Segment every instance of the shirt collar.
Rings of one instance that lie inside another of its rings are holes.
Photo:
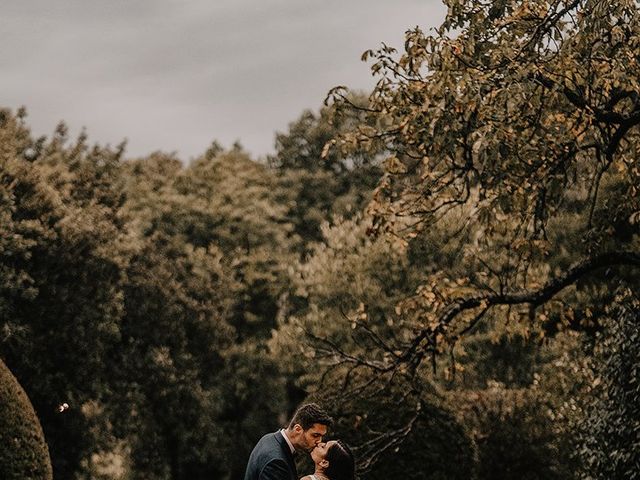
[[[291,450],[292,455],[293,454],[295,453],[295,449],[293,445],[287,435],[285,429],[281,429],[280,432],[284,438]]]

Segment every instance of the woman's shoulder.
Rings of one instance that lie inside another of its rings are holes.
[[[316,477],[313,475],[308,475],[303,477],[299,480],[316,480]]]

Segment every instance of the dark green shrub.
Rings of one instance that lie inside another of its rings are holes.
[[[47,446],[45,442],[42,429],[31,404],[26,394],[4,363],[0,359],[0,477],[4,480],[45,480],[52,479],[52,470]]]

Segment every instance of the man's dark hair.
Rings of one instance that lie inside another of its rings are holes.
[[[300,424],[305,431],[315,424],[321,424],[329,427],[333,424],[333,419],[320,407],[314,403],[310,403],[301,406],[295,413],[289,424],[289,428],[293,428],[295,424]]]
[[[331,446],[327,452],[325,459],[330,463],[324,472],[329,479],[334,480],[353,480],[355,473],[355,463],[353,455],[349,447],[340,440],[337,440],[337,442]]]

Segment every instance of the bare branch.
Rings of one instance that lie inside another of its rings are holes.
[[[366,473],[371,467],[384,452],[402,443],[411,432],[421,412],[422,404],[418,401],[413,415],[405,425],[395,430],[382,432],[373,438],[354,449],[360,458],[359,466],[359,470]]]
[[[492,306],[499,305],[506,305],[529,304],[533,306],[539,306],[546,302],[566,287],[574,283],[580,278],[600,268],[622,265],[640,266],[640,254],[633,252],[608,252],[579,262],[570,268],[562,275],[550,281],[539,290],[525,290],[511,293],[489,294],[471,297],[454,302],[440,318],[440,324],[447,325],[458,315],[464,311],[476,308],[482,305]]]
[[[401,362],[411,362],[417,355],[422,359],[421,346],[424,341],[433,337],[437,334],[445,331],[454,319],[462,313],[480,307],[484,308],[477,319],[479,320],[490,307],[501,305],[517,305],[528,304],[534,308],[547,302],[566,287],[573,284],[579,279],[601,268],[622,265],[640,267],[640,254],[635,252],[623,251],[621,252],[610,252],[586,259],[573,265],[563,275],[551,280],[541,288],[536,290],[525,290],[508,293],[489,293],[456,300],[449,305],[439,317],[438,325],[435,329],[429,328],[423,329],[415,338],[408,349],[399,357]]]

